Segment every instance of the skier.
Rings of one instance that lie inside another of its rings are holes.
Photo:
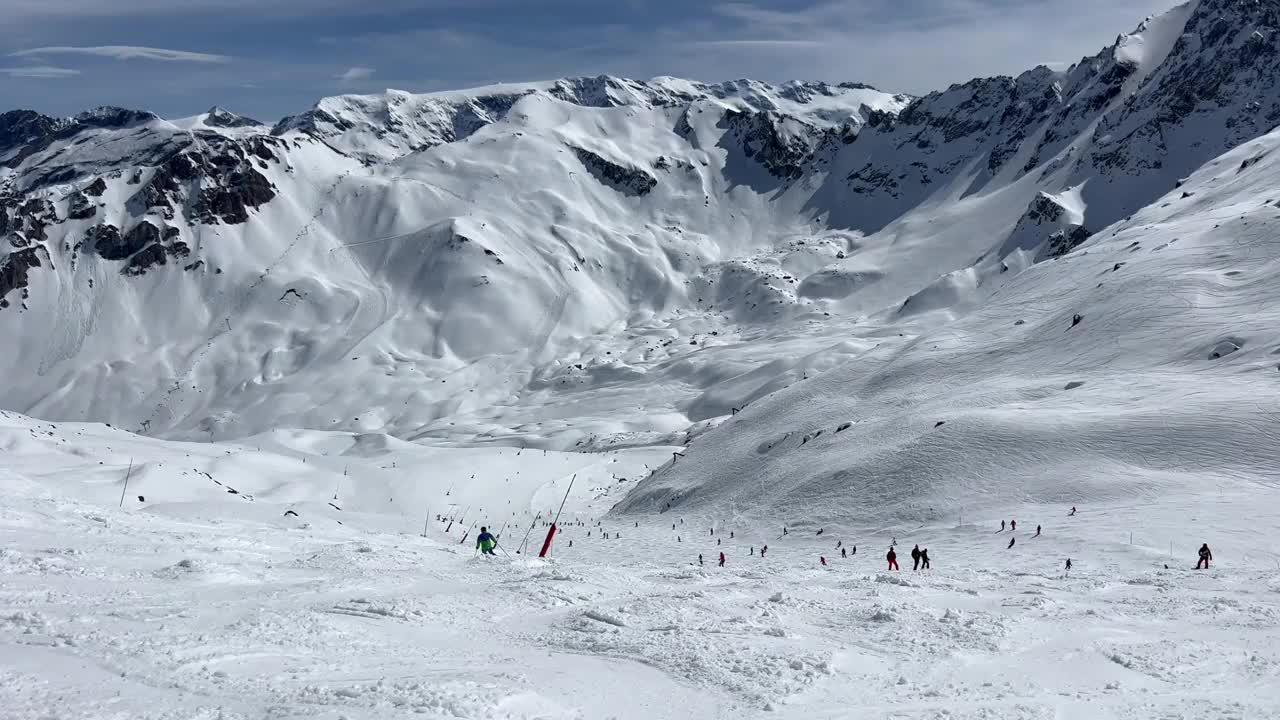
[[[1077,511],[1077,507],[1073,506],[1070,511],[1069,516],[1074,516]]]
[[[762,551],[760,557],[763,558],[767,552],[769,546],[765,545],[762,547]]]
[[[898,566],[896,553],[892,546],[891,546],[886,556],[888,563],[888,570],[899,570]]]
[[[855,556],[856,555],[857,549],[855,544],[853,547],[852,545],[852,552]]]
[[[921,550],[920,558],[921,562],[921,567],[926,570],[930,568],[930,560],[929,560],[927,548]]]
[[[496,546],[496,540],[487,530],[487,528],[482,526],[481,531],[477,538],[476,547],[482,554],[491,555],[495,555],[494,550]]]
[[[698,557],[698,561],[700,566],[704,565],[703,559],[703,555],[699,553]]]
[[[1012,520],[1010,523],[1010,531],[1016,531],[1016,520]]]
[[[754,546],[750,546],[749,553],[750,556],[754,556]]]
[[[1014,545],[1016,541],[1016,535],[1015,537],[1011,537],[1009,545],[1008,544],[1007,549],[1011,549]]]
[[[729,538],[734,539],[734,533],[732,530]]]
[[[1212,558],[1213,560],[1211,551],[1206,543],[1201,546],[1198,552],[1199,559],[1196,568],[1197,570],[1202,569],[1208,569]]]
[[[1001,528],[999,532],[1004,532],[1006,528],[1006,523],[1003,519],[1001,523]]]
[[[726,558],[723,552],[719,552],[719,566],[722,567],[725,565]]]
[[[913,571],[918,571],[920,563],[921,553],[918,544],[913,547],[911,552],[911,556],[913,560]]]
[[[717,545],[718,547],[721,543],[721,539],[717,538]]]
[[[1041,526],[1037,524],[1035,535],[1032,537],[1039,537],[1041,534]]]
[[[843,558],[847,558],[847,549],[845,548],[841,548],[841,557]]]
[[[1069,557],[1066,561],[1065,567],[1067,574],[1072,568],[1072,562],[1070,558]]]
[[[826,567],[827,566],[827,562],[825,558],[825,556],[820,556],[820,561],[822,566]]]
[[[823,534],[824,530],[820,528],[817,532],[816,534],[819,536]]]

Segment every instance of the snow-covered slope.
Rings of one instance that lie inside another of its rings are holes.
[[[938,329],[889,338],[846,364],[766,397],[690,444],[685,457],[657,472],[623,502],[620,509],[719,513],[761,506],[779,520],[938,520],[968,509],[1027,505],[1069,506],[1078,502],[1154,503],[1214,486],[1266,493],[1275,486],[1272,469],[1280,459],[1277,424],[1280,284],[1280,192],[1280,130],[1214,159],[1166,197],[1099,233],[1075,251],[1016,274],[976,310]]]
[[[914,336],[980,309],[1028,268],[1073,250],[1090,234],[1160,198],[1203,162],[1270,129],[1276,114],[1277,3],[1201,0],[1155,18],[1063,73],[1039,67],[1016,78],[980,79],[914,100],[855,85],[583,78],[423,95],[400,93],[330,98],[269,128],[220,109],[174,122],[144,112],[101,108],[64,121],[18,111],[0,117],[0,335],[22,339],[0,348],[1,404],[42,418],[107,421],[151,434],[188,439],[234,438],[283,426],[384,432],[406,439],[528,444],[561,449],[683,441],[759,397],[860,355],[889,337]]]

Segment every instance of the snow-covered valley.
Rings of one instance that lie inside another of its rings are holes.
[[[271,126],[220,109],[178,121],[111,107],[63,120],[20,111],[0,115],[0,574],[0,716],[20,718],[1280,718],[1280,480],[1280,129],[1280,1],[1199,0],[1152,19],[1071,69],[976,80],[916,99],[856,85],[583,78],[444,93],[333,97]],[[495,558],[475,552],[481,524],[501,537]],[[550,558],[535,555],[567,491]],[[913,573],[909,551],[928,547],[933,568]],[[1192,570],[1202,542],[1216,555],[1211,570]],[[885,551],[895,543],[903,571],[886,571]]]

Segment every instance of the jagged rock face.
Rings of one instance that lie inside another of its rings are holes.
[[[282,141],[268,137],[257,137],[244,141],[210,137],[204,138],[185,152],[175,153],[156,168],[151,177],[129,200],[129,210],[135,215],[157,212],[170,220],[174,219],[175,208],[184,206],[189,194],[194,193],[195,219],[201,222],[237,224],[248,221],[249,211],[269,202],[275,195],[275,188],[255,166],[255,162],[276,159],[275,152],[284,146]]]
[[[239,115],[217,107],[213,107],[207,112],[203,122],[207,126],[219,128],[241,128],[258,126],[262,124],[254,119]]]
[[[106,224],[100,224],[91,227],[86,230],[81,246],[90,250],[102,258],[108,260],[124,260],[142,248],[146,241],[139,234],[131,234],[127,240],[114,225]]]
[[[97,213],[97,207],[92,203],[84,192],[77,191],[70,194],[68,198],[68,219],[79,220],[92,218]]]
[[[814,155],[814,149],[823,139],[824,134],[822,130],[792,118],[786,118],[770,112],[748,113],[730,110],[724,114],[721,125],[727,131],[725,137],[741,148],[745,155],[759,163],[774,177],[787,180],[795,179],[801,176]]]
[[[11,252],[6,256],[0,259],[0,310],[10,306],[9,294],[16,290],[21,291],[25,300],[29,281],[28,277],[31,269],[51,264],[47,251],[41,246],[33,246]]]
[[[1166,60],[1151,76],[1145,88],[1103,119],[1095,135],[1097,141],[1090,158],[1099,171],[1107,175],[1131,175],[1142,170],[1163,168],[1173,154],[1180,156],[1177,173],[1188,173],[1206,159],[1274,128],[1280,121],[1280,76],[1275,70],[1280,56],[1280,3],[1275,0],[1201,0]],[[1198,124],[1221,129],[1200,135]],[[1194,156],[1188,157],[1182,148],[1196,143]]]
[[[1060,230],[1050,235],[1046,242],[1046,255],[1050,258],[1056,258],[1064,256],[1082,244],[1089,238],[1090,234],[1083,226],[1074,226],[1069,229]]]
[[[645,171],[620,165],[582,148],[573,147],[575,155],[592,176],[602,183],[624,194],[632,196],[643,196],[652,191],[657,185],[657,179]]]

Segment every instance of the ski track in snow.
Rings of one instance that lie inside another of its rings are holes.
[[[594,455],[362,446],[358,435],[301,432],[231,445],[167,444],[92,425],[52,425],[9,415],[2,422],[8,496],[0,512],[0,701],[8,718],[750,718],[1265,718],[1280,705],[1280,560],[1249,529],[1276,525],[1278,510],[1242,494],[1204,494],[1159,504],[1084,505],[1076,518],[1054,505],[1008,507],[1022,525],[1012,551],[994,516],[909,527],[792,528],[788,536],[754,516],[726,520],[672,513],[632,519],[604,514],[630,484],[615,480],[662,456],[663,448]],[[578,475],[550,561],[532,558],[545,530],[534,528],[525,554],[514,554],[535,512],[555,512],[568,470]],[[1199,540],[1179,518],[1213,529],[1218,562],[1208,573],[1189,570]],[[497,558],[475,556],[473,522],[508,523]],[[911,573],[909,549],[917,541],[931,550],[932,571]],[[126,453],[150,458],[135,464],[124,509],[118,508]],[[904,572],[882,573],[884,549],[895,536]],[[435,512],[460,514],[470,512],[448,532]],[[459,466],[477,473],[468,484],[456,476]],[[713,567],[721,549],[729,556],[726,568]],[[842,560],[836,542],[858,550]],[[1070,555],[1076,567],[1065,577],[1061,565]],[[424,507],[433,515],[421,538]]]

